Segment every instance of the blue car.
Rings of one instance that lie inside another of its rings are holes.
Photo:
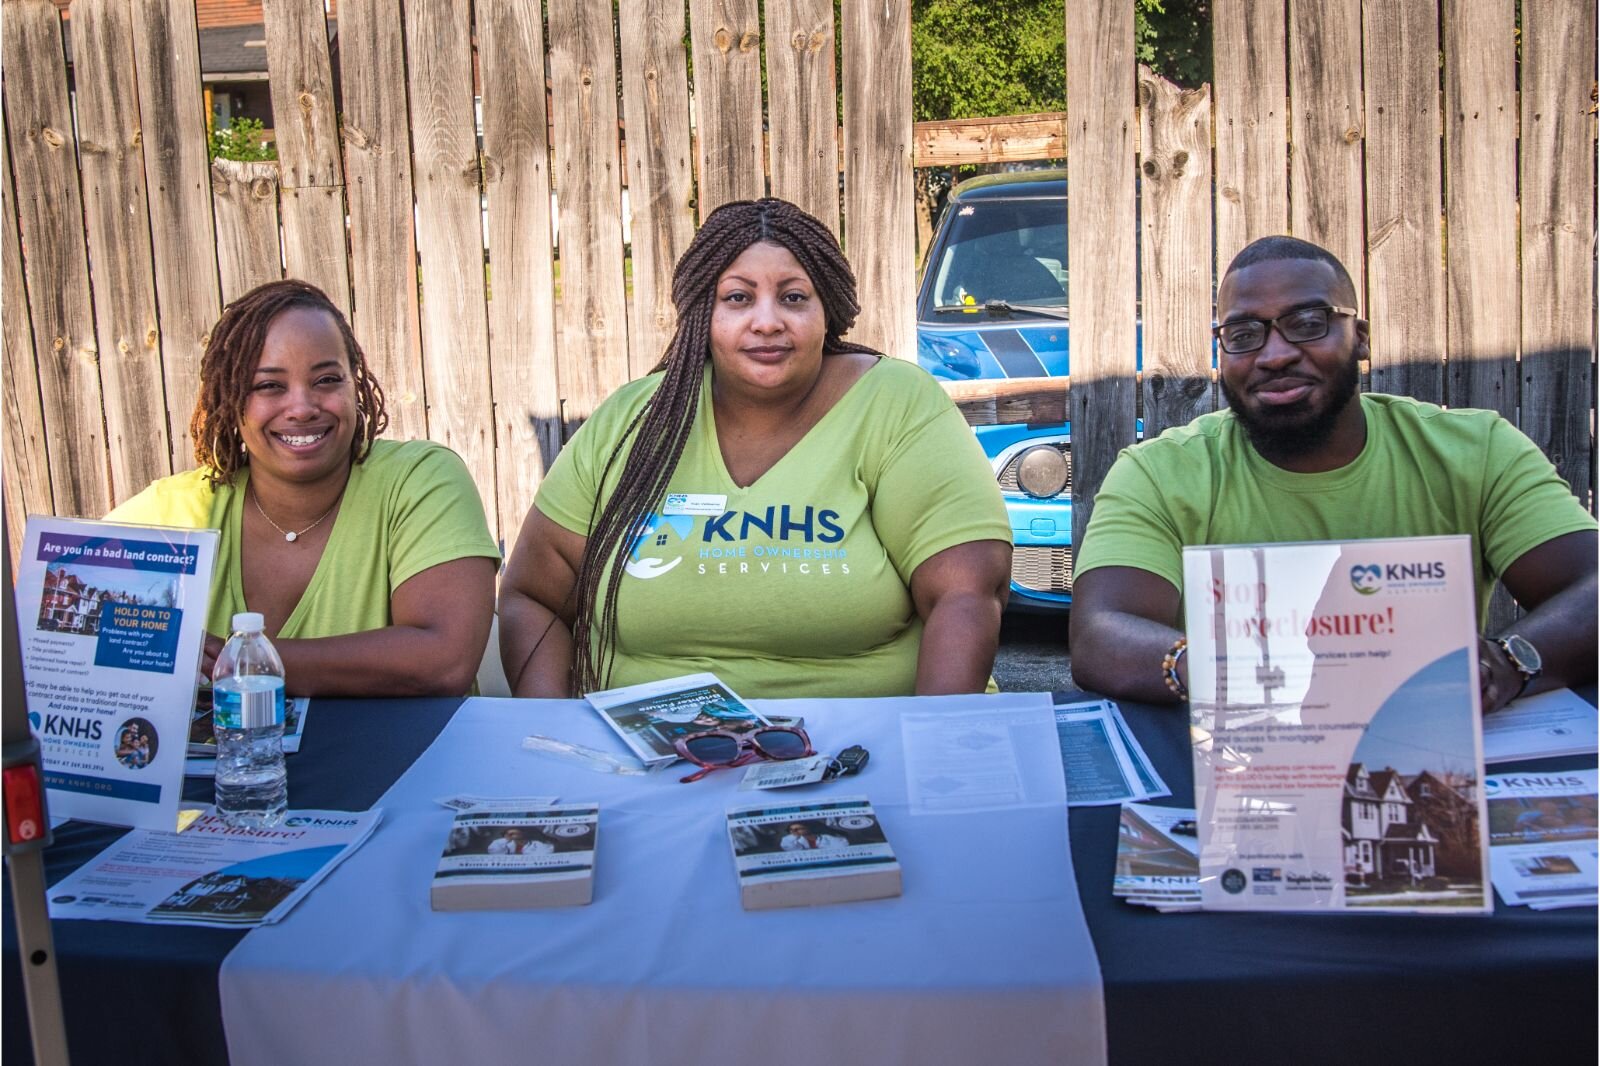
[[[918,300],[918,359],[923,368],[943,381],[1067,376],[1069,372],[1066,283],[1067,245],[1065,171],[1056,169],[979,177],[955,187],[927,255]],[[1025,610],[1050,611],[1069,607],[1072,587],[1072,530],[1070,423],[975,426],[975,434],[994,468],[1009,513],[1014,541],[1011,606]]]

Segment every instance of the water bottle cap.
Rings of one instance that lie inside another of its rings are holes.
[[[237,632],[258,633],[264,629],[264,619],[262,614],[258,612],[241,612],[235,614],[232,619],[232,629]]]

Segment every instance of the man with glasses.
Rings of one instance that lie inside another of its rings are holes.
[[[1104,480],[1077,560],[1071,626],[1072,674],[1085,689],[1146,702],[1177,702],[1187,697],[1181,610],[1182,549],[1185,545],[1308,541],[1455,534],[1473,536],[1480,619],[1498,578],[1527,613],[1481,643],[1483,707],[1493,711],[1524,692],[1593,681],[1596,669],[1596,524],[1536,445],[1494,412],[1440,407],[1401,397],[1359,393],[1359,363],[1369,352],[1369,325],[1359,317],[1355,287],[1343,265],[1323,247],[1279,235],[1254,241],[1234,257],[1219,286],[1216,333],[1220,382],[1228,407],[1124,451]]]

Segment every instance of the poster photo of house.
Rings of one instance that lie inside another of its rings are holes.
[[[87,636],[98,636],[102,617],[111,603],[171,607],[179,603],[178,579],[172,574],[107,567],[66,560],[52,563],[46,568],[38,615],[38,629],[45,631]]]
[[[1347,769],[1341,809],[1347,906],[1463,907],[1482,903],[1485,894],[1480,785],[1476,771],[1476,739],[1471,720],[1459,712],[1464,700],[1458,693],[1433,692],[1435,685],[1455,686],[1457,682],[1430,667],[1395,695],[1371,721]]]

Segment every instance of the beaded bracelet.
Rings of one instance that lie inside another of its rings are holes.
[[[1187,640],[1183,637],[1179,637],[1165,655],[1162,662],[1163,680],[1170,691],[1181,700],[1187,700],[1189,693],[1179,674],[1178,667],[1187,650]]]

